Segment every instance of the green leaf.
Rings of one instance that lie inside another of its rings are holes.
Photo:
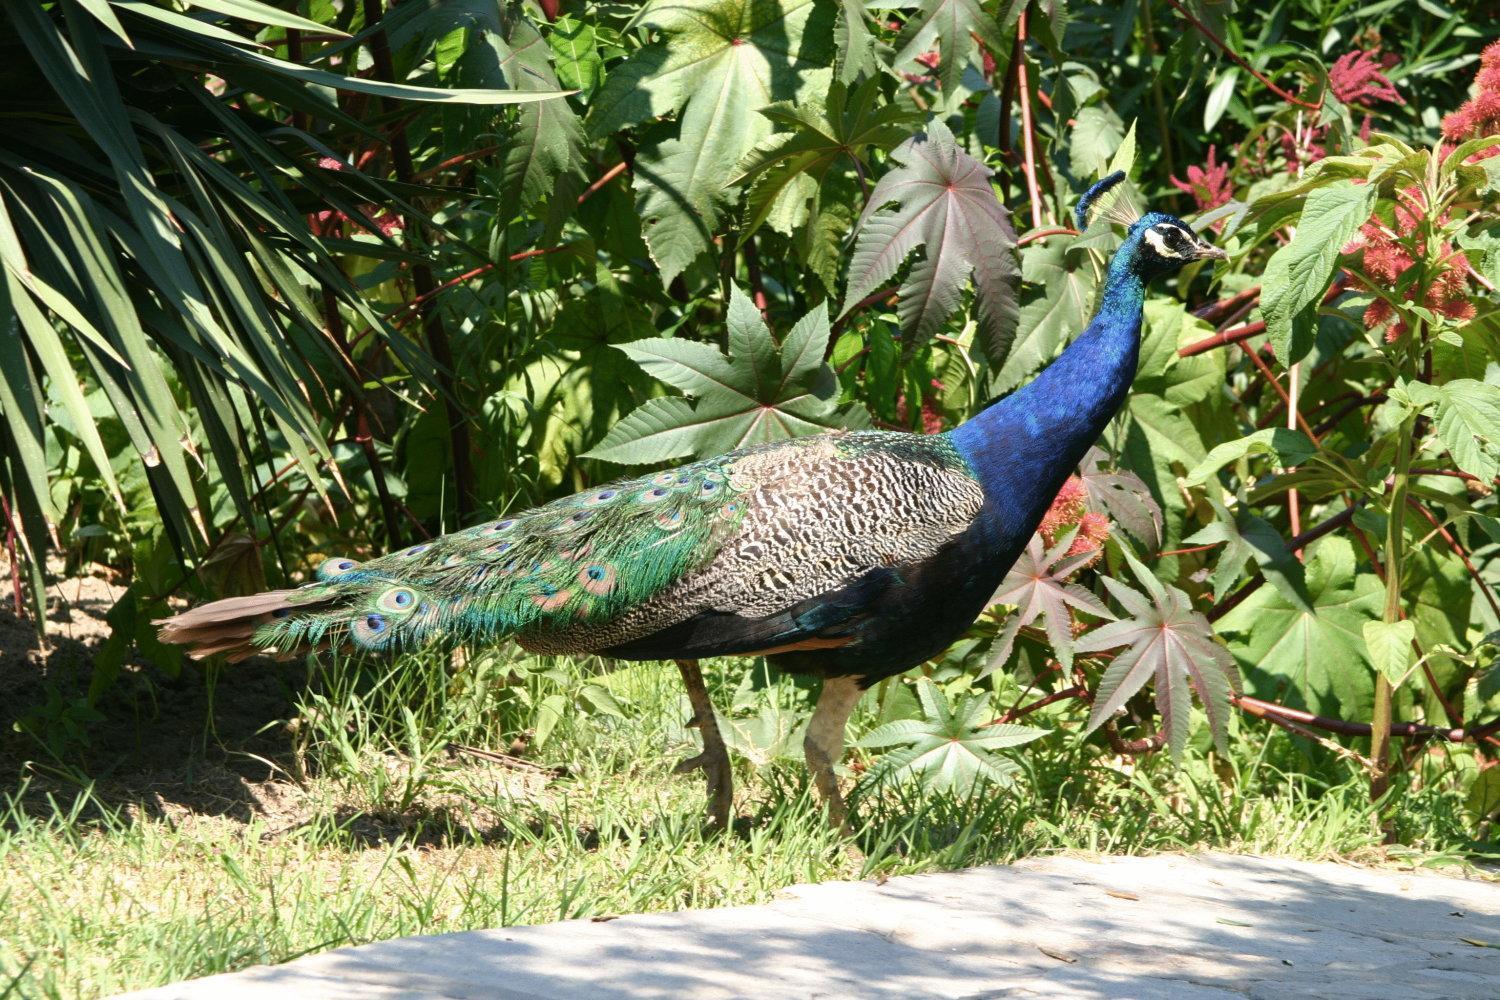
[[[827,75],[812,72],[831,64],[831,7],[816,0],[658,0],[646,7],[637,22],[666,36],[643,47],[612,71],[596,98],[588,123],[593,136],[600,137],[658,116],[677,112],[677,129],[662,126],[645,134],[635,162],[634,183],[645,238],[665,286],[709,248],[725,208],[736,198],[729,185],[742,156],[771,131],[770,121],[756,112],[778,100],[802,100],[827,83]]]
[[[1283,365],[1291,365],[1312,350],[1312,314],[1331,282],[1340,252],[1373,211],[1378,187],[1346,180],[1315,189],[1308,195],[1292,240],[1273,254],[1262,275],[1262,311],[1276,356]]]
[[[838,80],[851,87],[861,75],[874,77],[880,72],[881,64],[876,52],[875,37],[869,28],[865,3],[861,0],[838,0],[837,20],[833,31],[837,48],[836,63]]]
[[[555,20],[548,31],[547,40],[552,53],[554,69],[562,86],[579,91],[584,101],[589,101],[604,80],[604,61],[598,50],[594,26],[581,21],[571,15],[563,15]]]
[[[943,693],[928,677],[917,680],[917,692],[925,713],[921,720],[905,719],[885,723],[863,737],[856,745],[867,748],[902,747],[880,757],[861,779],[861,789],[878,787],[884,783],[916,779],[925,790],[968,792],[983,781],[1006,785],[1018,770],[1016,764],[995,754],[996,750],[1018,747],[1047,735],[1048,730],[1012,724],[990,725],[981,721],[990,714],[986,697],[970,695],[951,708]]]
[[[863,411],[837,405],[837,383],[824,360],[830,333],[825,305],[820,305],[795,325],[779,349],[756,308],[738,287],[733,285],[728,319],[730,352],[727,356],[709,345],[671,338],[653,338],[619,346],[627,355],[650,374],[692,396],[695,402],[678,396],[651,399],[621,420],[587,456],[625,464],[647,464],[690,455],[711,455],[737,448],[843,427],[861,426]]]
[[[746,218],[740,237],[742,243],[775,213],[783,222],[772,226],[785,234],[818,212],[823,183],[833,168],[872,170],[868,154],[872,149],[891,150],[909,137],[909,127],[921,121],[920,114],[897,104],[882,104],[878,79],[870,79],[851,93],[838,83],[831,85],[825,101],[781,102],[762,108],[760,113],[782,129],[761,142],[743,158],[733,184],[751,183]],[[804,188],[794,183],[804,179],[811,182]]]
[[[1085,488],[1089,509],[1105,511],[1123,529],[1154,552],[1161,547],[1164,514],[1142,479],[1134,473],[1125,470],[1105,471],[1100,467],[1106,456],[1100,448],[1092,447],[1079,466],[1078,475]]]
[[[974,57],[976,36],[996,57],[1008,51],[1009,40],[998,19],[981,0],[921,0],[917,10],[908,15],[902,30],[895,41],[896,51],[891,65],[898,70],[925,71],[925,67],[916,62],[917,57],[933,49],[939,52],[938,76],[943,93],[950,93],[955,89],[962,71]]]
[[[1088,323],[1095,285],[1094,273],[1084,254],[1068,254],[1068,241],[1055,238],[1039,243],[1033,243],[1021,249],[1021,277],[1025,284],[1040,289],[1028,293],[1027,301],[1020,307],[1010,351],[990,382],[989,392],[997,395],[1011,391],[1044,362],[1050,360],[1067,338],[1084,329]]]
[[[1182,541],[1190,545],[1227,543],[1218,560],[1212,578],[1215,600],[1221,600],[1238,581],[1247,562],[1253,560],[1258,570],[1279,590],[1289,603],[1300,610],[1311,611],[1311,599],[1307,590],[1304,566],[1291,552],[1279,533],[1270,523],[1246,510],[1234,516],[1211,489],[1206,496],[1218,519]]]
[[[1500,472],[1500,416],[1500,385],[1471,379],[1456,379],[1438,387],[1436,428],[1439,438],[1449,450],[1459,468],[1476,476],[1485,482],[1491,482]]]
[[[1352,543],[1335,535],[1316,543],[1307,562],[1307,584],[1313,607],[1311,613],[1295,607],[1275,588],[1261,587],[1218,622],[1219,631],[1230,637],[1229,647],[1245,674],[1249,693],[1266,698],[1285,701],[1319,714],[1348,719],[1369,719],[1373,694],[1372,671],[1363,636],[1364,624],[1379,619],[1383,603],[1383,586],[1372,573],[1357,573]]]
[[[311,20],[277,8],[260,0],[185,0],[189,6],[260,24],[285,27],[338,37],[349,37],[346,33],[334,26]]]
[[[561,198],[575,198],[584,181],[583,127],[565,99],[559,98],[522,106],[518,113],[518,126],[498,156],[502,175],[502,196],[506,202],[528,208],[556,189]],[[504,38],[497,30],[484,35],[499,59],[498,67],[512,90],[557,92],[559,84],[548,59],[549,49],[533,26],[522,17],[510,18]]]
[[[1238,67],[1231,66],[1222,72],[1209,92],[1205,102],[1203,114],[1203,127],[1205,132],[1212,133],[1227,108],[1234,94],[1238,75]]]
[[[934,120],[926,134],[915,136],[891,154],[898,167],[881,177],[857,225],[859,235],[849,265],[843,314],[891,278],[916,249],[924,251],[900,286],[899,313],[909,352],[934,335],[961,305],[961,290],[972,272],[981,340],[986,355],[997,367],[1007,358],[1017,321],[1017,269],[1014,257],[1015,234],[988,181],[992,171],[957,147],[947,128]]]
[[[1415,660],[1412,644],[1415,638],[1415,626],[1409,619],[1394,622],[1376,621],[1365,622],[1363,626],[1363,638],[1371,663],[1394,686],[1399,685]]]
[[[1202,485],[1227,465],[1251,454],[1267,454],[1277,456],[1279,466],[1291,468],[1301,464],[1317,453],[1317,447],[1303,432],[1286,428],[1264,428],[1239,439],[1215,446],[1206,457],[1189,471],[1185,479],[1186,485]]]
[[[1500,809],[1500,769],[1492,766],[1474,774],[1465,799],[1465,807],[1476,822],[1481,822],[1495,815]],[[1486,947],[1496,947],[1487,943]]]
[[[1079,175],[1101,177],[1108,171],[1111,161],[1125,140],[1125,126],[1118,116],[1106,106],[1093,105],[1080,109],[1070,135],[1068,149],[1074,171]]]

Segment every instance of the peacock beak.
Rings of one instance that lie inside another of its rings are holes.
[[[1197,259],[1216,260],[1228,260],[1228,255],[1224,250],[1205,241],[1200,240],[1197,245],[1196,250]]]

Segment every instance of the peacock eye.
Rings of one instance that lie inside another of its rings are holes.
[[[596,494],[596,499],[603,501],[611,499],[617,495],[617,491],[612,489],[607,489]]]
[[[589,579],[596,581],[601,580],[606,576],[606,572],[604,568],[600,566],[595,565],[589,567],[587,573]]]
[[[365,624],[368,630],[374,633],[381,633],[386,627],[386,623],[384,618],[378,615],[371,614],[365,620]]]

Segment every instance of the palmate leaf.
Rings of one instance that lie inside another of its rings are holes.
[[[1381,618],[1383,587],[1373,573],[1357,571],[1353,545],[1347,540],[1333,535],[1318,542],[1310,551],[1305,574],[1313,611],[1303,611],[1289,603],[1278,589],[1262,587],[1218,622],[1218,629],[1229,639],[1229,649],[1245,673],[1251,694],[1280,699],[1318,714],[1350,719],[1368,719],[1373,703],[1372,669],[1364,639],[1364,624]]]
[[[1080,654],[1120,648],[1100,679],[1089,725],[1090,732],[1102,725],[1150,680],[1154,680],[1155,701],[1174,761],[1180,758],[1189,734],[1190,708],[1189,689],[1195,690],[1204,708],[1215,743],[1222,752],[1227,752],[1227,726],[1232,707],[1231,694],[1243,690],[1233,657],[1214,638],[1213,627],[1203,615],[1193,610],[1187,594],[1161,582],[1127,551],[1126,557],[1147,595],[1106,577],[1103,584],[1131,617],[1106,624],[1082,637],[1075,647]]]
[[[498,154],[503,204],[528,208],[556,189],[557,197],[572,200],[583,186],[583,147],[585,140],[582,125],[564,97],[520,105],[515,126]],[[487,5],[473,13],[477,27],[483,27],[480,43],[469,46],[459,62],[462,80],[491,87],[502,86],[521,91],[560,92],[560,86],[550,60],[551,49],[531,23],[519,15],[511,15],[498,6]]]
[[[947,94],[954,89],[963,70],[974,57],[977,37],[997,57],[1008,50],[1010,44],[1008,33],[1024,7],[1013,3],[984,2],[980,0],[921,0],[919,9],[909,15],[895,43],[897,49],[892,65],[899,70],[926,69],[916,62],[917,57],[935,48],[939,53],[938,76],[942,90]],[[1003,25],[995,9],[1000,7],[1006,7]]]
[[[1090,509],[1104,511],[1122,528],[1154,552],[1162,543],[1163,513],[1143,480],[1133,472],[1119,470],[1105,471],[1100,467],[1106,456],[1102,448],[1092,447],[1081,462],[1078,474],[1085,488]]]
[[[1066,554],[1077,532],[1069,531],[1050,549],[1046,549],[1039,534],[1035,533],[993,597],[991,603],[1011,604],[1018,608],[998,638],[989,660],[980,675],[985,676],[1002,666],[1009,659],[1018,631],[1041,618],[1054,653],[1065,668],[1071,667],[1075,648],[1071,630],[1073,621],[1069,607],[1106,619],[1115,617],[1107,607],[1083,587],[1067,582],[1068,578],[1097,554],[1091,551],[1070,556]]]
[[[845,241],[859,196],[851,171],[870,172],[869,155],[873,149],[890,150],[910,136],[910,127],[921,120],[915,109],[882,102],[879,81],[871,77],[851,93],[840,83],[833,83],[823,101],[779,102],[762,109],[761,114],[783,129],[760,143],[743,158],[735,184],[750,183],[745,220],[740,237],[742,243],[764,224],[792,236],[799,255],[831,293],[835,291]]]
[[[927,789],[967,792],[985,780],[1004,785],[1020,770],[1016,764],[994,752],[1023,745],[1049,734],[1047,730],[1014,724],[986,725],[982,720],[991,713],[985,696],[967,696],[951,709],[946,698],[931,680],[924,677],[916,683],[925,718],[896,720],[877,727],[856,744],[865,748],[901,747],[880,757],[861,780],[862,788],[915,778]]]
[[[1229,511],[1213,490],[1209,490],[1206,497],[1218,516],[1216,520],[1182,541],[1189,545],[1227,543],[1218,560],[1212,578],[1215,600],[1221,599],[1238,580],[1246,564],[1253,560],[1262,574],[1278,588],[1289,603],[1304,611],[1311,611],[1311,598],[1307,591],[1304,566],[1291,552],[1279,533],[1269,522],[1243,509],[1237,516]]]
[[[625,464],[647,464],[680,457],[712,455],[737,448],[840,428],[862,427],[868,422],[862,409],[837,406],[837,383],[824,358],[830,333],[826,307],[821,304],[796,324],[778,348],[757,309],[739,287],[733,285],[728,316],[729,355],[708,344],[672,338],[650,338],[619,347],[649,374],[694,398],[664,397],[648,400],[612,428],[602,441],[585,456]]]
[[[775,101],[801,100],[827,84],[828,73],[813,73],[832,64],[832,6],[825,0],[655,0],[637,16],[637,24],[665,33],[665,37],[640,48],[612,71],[595,100],[589,120],[590,132],[597,138],[656,117],[677,112],[676,128],[665,125],[645,133],[635,161],[634,181],[644,237],[666,285],[709,248],[725,206],[735,199],[729,186],[743,155],[772,130],[770,121],[756,112]]]
[[[889,279],[917,249],[923,251],[901,285],[898,311],[909,351],[936,333],[960,306],[963,286],[972,272],[981,343],[992,365],[1000,366],[1006,358],[1017,323],[1018,271],[1014,254],[1016,236],[989,182],[991,171],[957,146],[950,131],[935,120],[925,133],[913,137],[891,154],[898,166],[884,175],[876,186],[857,225],[859,236],[850,262],[843,314]]]

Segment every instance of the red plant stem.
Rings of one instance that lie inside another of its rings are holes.
[[[745,241],[743,249],[747,274],[752,293],[752,300],[761,314],[763,318],[768,317],[769,303],[764,287],[758,254],[753,238]]]
[[[1370,736],[1371,725],[1324,717],[1301,710],[1243,695],[1231,695],[1231,701],[1248,714],[1258,717],[1273,715],[1312,727],[1351,736]],[[1424,724],[1401,722],[1391,724],[1391,736],[1419,739],[1439,739],[1451,742],[1482,739],[1500,731],[1500,718],[1471,729],[1438,727]]]
[[[1017,80],[1022,116],[1022,133],[1024,156],[1022,168],[1026,182],[1033,230],[1043,229],[1042,205],[1037,180],[1037,171],[1029,83],[1026,63],[1027,11],[1022,11],[1017,23]]]
[[[1042,230],[1037,230],[1029,232],[1017,240],[1017,246],[1022,246],[1051,236],[1060,235],[1078,236],[1077,230],[1067,227],[1056,227]]]
[[[985,724],[981,728],[1008,723],[1032,713],[1054,703],[1072,698],[1086,699],[1089,694],[1088,689],[1081,685],[1074,685],[1043,697],[1024,706],[1009,710],[997,718]]]
[[[1287,391],[1259,355],[1257,350],[1241,347],[1245,354],[1253,363],[1290,411],[1295,411]],[[1300,413],[1296,413],[1296,423],[1316,444],[1320,438],[1307,423]]]
[[[457,285],[494,270],[498,265],[492,262],[481,265],[441,284],[423,295],[416,296],[400,307],[392,314],[391,319],[413,309],[428,299]],[[622,162],[613,166],[588,187],[577,199],[578,204],[582,204],[627,169],[627,164]],[[508,257],[506,262],[514,262],[570,249],[572,244],[563,244],[558,246],[521,251]],[[364,337],[363,333],[355,342]]]
[[[1160,552],[1157,554],[1156,558],[1164,558],[1175,556],[1197,553],[1214,549],[1218,543],[1212,544],[1195,546]]]
[[[1463,471],[1457,470],[1422,468],[1415,468],[1410,470],[1409,475],[1418,476],[1440,476],[1458,478],[1466,482],[1479,483],[1484,483],[1478,476]],[[1383,397],[1378,401],[1385,401]],[[1500,478],[1497,478],[1496,482],[1500,482]]]
[[[413,180],[419,182],[424,181],[462,163],[491,155],[499,151],[502,147],[498,145],[491,145],[485,147],[458,154],[415,174]]]
[[[628,169],[628,164],[622,161],[609,169],[578,196],[577,203],[581,205],[610,182]]]
[[[836,319],[832,325],[832,330],[837,333],[848,321],[853,315],[872,305],[885,301],[898,292],[898,288],[894,285],[873,293],[851,306],[845,314]]]
[[[8,500],[3,493],[0,493],[0,507],[6,520],[6,533],[5,546],[10,564],[14,606],[17,617],[25,617],[22,586],[20,576],[20,566],[16,543],[17,537],[15,523]]]
[[[1255,285],[1229,298],[1212,303],[1195,311],[1197,317],[1211,323],[1217,323],[1224,317],[1232,314],[1246,304],[1251,303],[1258,299],[1262,286]]]
[[[1431,512],[1414,497],[1407,496],[1408,505],[1419,512],[1433,527],[1455,555],[1459,557],[1497,617],[1500,617],[1500,605],[1488,584],[1477,569],[1465,549]]]
[[[1235,329],[1223,332],[1195,342],[1180,348],[1177,354],[1181,357],[1191,357],[1218,348],[1238,343],[1265,332],[1266,326],[1265,322],[1257,321]]]
[[[1015,159],[1010,137],[1011,123],[1011,106],[1015,96],[1017,76],[1021,55],[1019,40],[1013,38],[1005,75],[999,93],[1000,111],[997,126],[996,146],[1005,162],[1014,163]],[[1009,204],[1009,186],[1008,171],[1000,171],[1002,202]]]
[[[1312,105],[1283,90],[1236,53],[1206,25],[1190,12],[1177,0],[1167,0],[1168,4],[1187,19],[1201,34],[1217,47],[1233,62],[1245,70],[1279,97],[1294,105],[1314,111],[1321,110],[1321,102]]]

